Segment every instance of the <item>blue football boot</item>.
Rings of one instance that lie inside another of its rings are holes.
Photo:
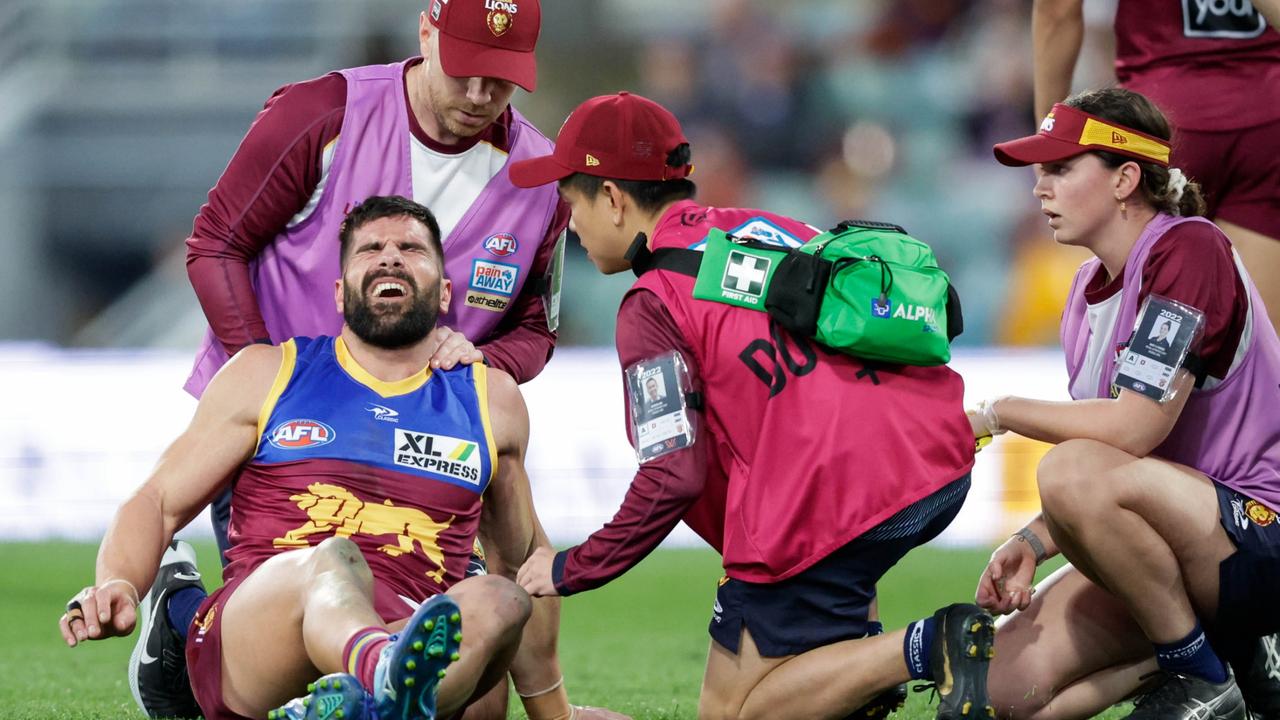
[[[268,720],[377,720],[372,696],[364,690],[354,676],[344,673],[334,673],[323,677],[307,686],[308,695],[293,700],[284,706],[269,712],[267,716]]]
[[[445,595],[437,595],[421,605],[413,614],[405,626],[382,651],[376,666],[373,693],[378,720],[434,720],[437,686],[445,676],[448,665],[459,659],[459,649],[462,639],[460,610],[451,598]]]

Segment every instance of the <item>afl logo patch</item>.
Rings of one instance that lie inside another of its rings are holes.
[[[275,427],[270,433],[269,441],[272,446],[284,450],[301,449],[321,446],[331,443],[337,435],[332,428],[326,424],[318,421],[303,419],[295,419],[283,423]]]
[[[516,253],[518,249],[518,243],[515,237],[509,233],[498,233],[491,236],[485,240],[483,245],[484,249],[492,255],[499,257],[508,257]]]

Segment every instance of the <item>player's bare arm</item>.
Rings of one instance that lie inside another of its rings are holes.
[[[1082,43],[1084,31],[1083,0],[1035,0],[1032,12],[1035,122],[1039,123],[1056,102],[1060,102],[1070,94],[1072,78]]]
[[[72,610],[58,621],[64,639],[71,647],[82,641],[130,634],[135,623],[139,589],[151,587],[163,550],[177,531],[191,520],[224,487],[233,470],[253,454],[258,436],[258,414],[281,364],[282,348],[255,344],[244,349],[215,377],[201,400],[189,427],[164,451],[148,479],[118,510],[100,547],[94,583],[77,595],[84,621]]]
[[[481,521],[491,570],[514,580],[518,568],[539,547],[551,547],[533,509],[531,490],[524,464],[528,441],[529,423],[527,409],[514,379],[504,372],[491,370],[487,373],[490,411],[495,443],[498,449],[497,473],[490,485]],[[558,598],[535,599],[533,613],[525,627],[521,643],[510,669],[516,689],[522,696],[548,689],[563,706],[561,710],[569,712],[567,696],[556,687],[562,678],[556,651],[559,625],[560,603]],[[559,713],[548,714],[536,707],[529,711],[539,717],[556,717]],[[532,698],[536,704],[554,699],[549,697]]]

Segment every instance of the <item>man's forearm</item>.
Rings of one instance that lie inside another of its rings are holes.
[[[522,695],[534,694],[553,686],[562,676],[558,658],[558,636],[560,621],[561,600],[557,597],[534,598],[532,614],[524,629],[521,643],[510,667],[510,672],[517,692]]]
[[[99,586],[111,580],[126,580],[138,593],[140,597],[145,594],[154,580],[165,546],[172,538],[174,528],[167,528],[157,499],[144,487],[121,506],[113,520],[100,546],[96,567],[95,585]]]
[[[563,677],[558,658],[558,641],[561,601],[558,597],[533,598],[533,611],[524,629],[521,643],[510,667],[510,672],[517,694],[521,695],[527,711],[531,702],[539,712],[529,712],[530,717],[555,717],[560,710],[567,710],[568,700],[561,683]],[[552,547],[540,523],[534,519],[534,547]]]
[[[1032,12],[1032,26],[1035,110],[1037,123],[1048,113],[1054,103],[1060,102],[1070,94],[1073,75],[1084,34],[1083,0],[1035,0]]]
[[[251,282],[248,262],[238,258],[206,256],[189,251],[187,264],[188,276],[206,317],[216,337],[229,356],[254,342],[271,341]]]

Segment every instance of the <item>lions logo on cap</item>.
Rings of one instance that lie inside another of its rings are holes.
[[[511,28],[518,8],[517,3],[506,0],[486,0],[485,7],[489,11],[486,17],[486,24],[491,33],[496,37],[500,37]]]

